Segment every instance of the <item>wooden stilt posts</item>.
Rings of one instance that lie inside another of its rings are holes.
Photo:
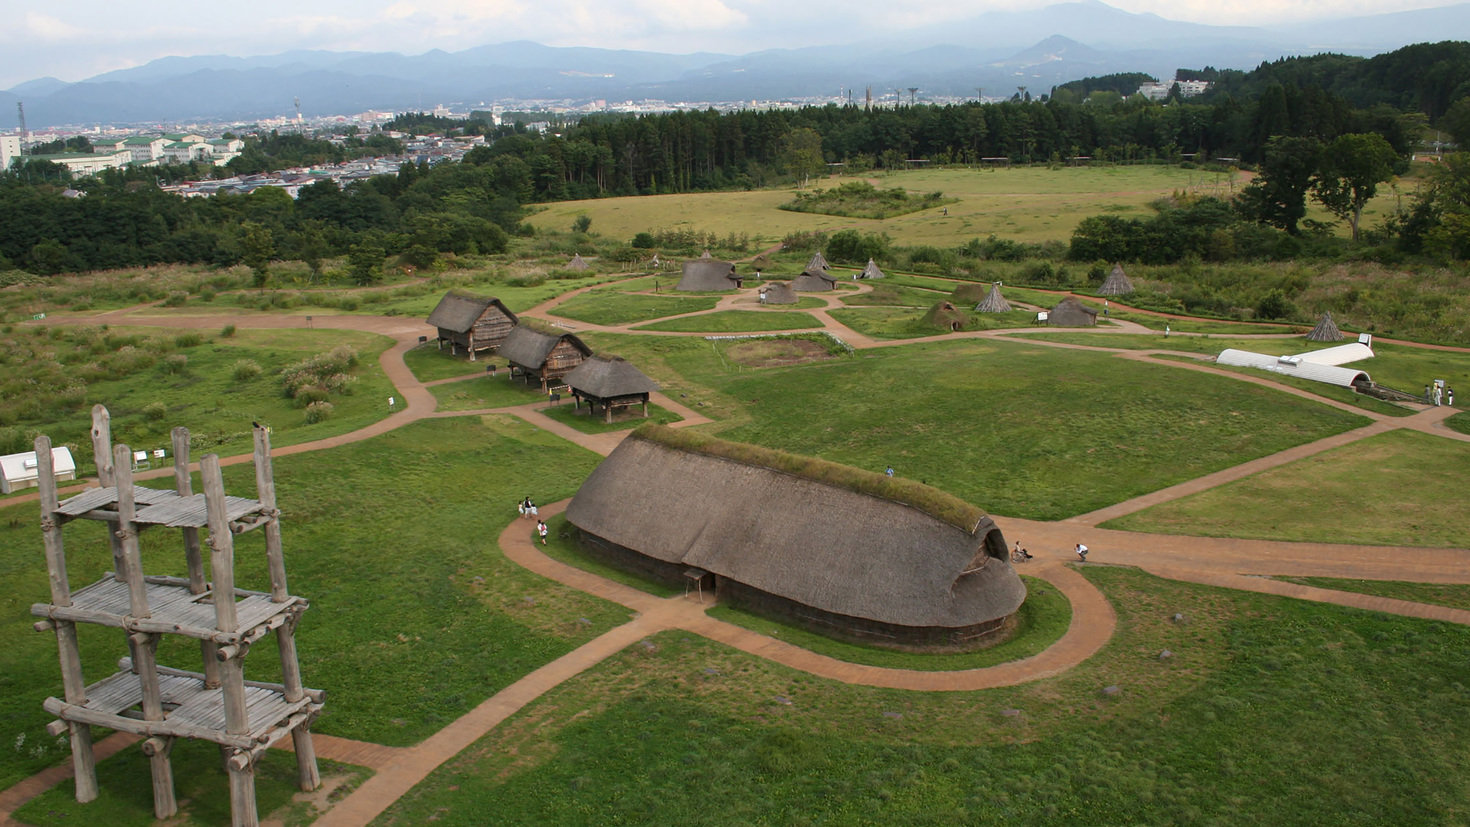
[[[72,606],[61,527],[55,515],[59,502],[50,437],[42,436],[35,440],[34,446],[37,453],[42,526],[49,577],[52,604],[65,607]],[[68,704],[82,704],[86,702],[85,685],[75,624],[68,620],[55,620],[54,627],[57,641],[65,699]],[[85,723],[67,722],[71,745],[77,802],[86,803],[95,800],[98,794],[91,727]]]
[[[197,595],[205,594],[208,589],[202,555],[199,530],[193,527],[185,527],[182,531],[184,541],[190,593]],[[180,497],[189,497],[193,495],[192,481],[189,469],[190,443],[190,433],[185,427],[175,427],[171,435],[175,466],[175,488]],[[211,640],[202,640],[201,651],[206,688],[214,689],[220,687],[219,666],[217,655],[218,644]]]

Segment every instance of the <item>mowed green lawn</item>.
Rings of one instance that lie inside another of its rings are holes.
[[[329,693],[317,732],[393,745],[414,744],[527,673],[628,619],[626,610],[535,576],[504,559],[495,543],[502,529],[516,519],[515,503],[527,496],[545,504],[572,495],[600,457],[510,417],[468,417],[415,423],[366,441],[320,452],[282,457],[275,462],[291,591],[312,600],[297,635],[306,683]],[[0,790],[64,758],[66,747],[45,736],[42,700],[61,691],[54,636],[35,634],[28,608],[49,595],[34,504],[0,509],[0,744]],[[112,566],[101,523],[83,522],[66,530],[72,587],[93,582]],[[115,631],[81,627],[84,665],[89,682],[110,675],[126,646]],[[177,535],[157,528],[144,533],[144,558],[149,574],[184,574],[184,561]],[[236,538],[237,583],[243,588],[268,587],[260,531]],[[247,663],[247,678],[278,681],[279,664],[269,637],[255,646]],[[159,657],[164,664],[197,669],[198,645],[172,640]],[[251,497],[254,487],[250,465],[226,468],[227,491]]]
[[[1364,418],[1267,389],[1162,365],[1143,364],[1098,353],[1070,351],[1004,341],[960,340],[863,351],[854,356],[794,366],[752,369],[729,364],[716,343],[595,333],[593,346],[617,351],[669,388],[689,388],[690,399],[709,402],[705,414],[723,422],[718,435],[876,470],[892,465],[900,475],[932,484],[997,514],[1036,519],[1060,519],[1088,511],[1367,423]]]
[[[1410,431],[1397,431],[1375,436],[1185,498],[1160,505],[1104,523],[1104,527],[1138,531],[1299,541],[1470,548],[1470,444]]]
[[[821,324],[812,314],[796,311],[763,310],[757,311],[723,310],[710,313],[661,321],[639,326],[635,330],[679,332],[722,333],[741,333],[820,328]]]
[[[883,188],[898,187],[917,192],[941,191],[960,200],[948,206],[948,216],[939,207],[879,221],[785,211],[778,208],[791,200],[794,190],[770,190],[596,199],[552,204],[527,220],[537,228],[562,229],[582,213],[591,216],[595,233],[625,240],[644,230],[687,228],[720,234],[745,233],[764,241],[777,241],[790,232],[847,228],[888,233],[896,243],[952,245],[992,234],[1025,242],[1067,238],[1081,219],[1104,210],[1129,217],[1148,215],[1147,203],[1180,190],[1228,193],[1229,184],[1222,175],[1166,167],[1140,166],[1050,169],[945,169],[875,174]],[[828,178],[814,182],[813,187],[831,188],[855,178]]]
[[[618,292],[608,289],[600,289],[587,292],[571,298],[549,311],[550,315],[601,325],[615,326],[631,324],[674,315],[712,310],[719,301],[718,297],[679,295],[641,295]]]
[[[1461,655],[1470,640],[1466,627],[1161,580],[1130,569],[1088,566],[1083,573],[1102,589],[1118,613],[1118,631],[1103,651],[1059,677],[989,691],[918,693],[847,685],[806,675],[682,632],[667,632],[628,649],[544,696],[438,769],[373,824],[478,823],[489,812],[500,825],[729,824],[854,825],[1187,825],[1456,824],[1470,811],[1470,789],[1458,781],[1470,771],[1470,699]]]

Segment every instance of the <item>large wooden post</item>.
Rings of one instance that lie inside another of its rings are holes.
[[[95,463],[100,485],[104,487],[111,487],[116,485],[113,450],[110,431],[110,415],[106,408],[100,404],[93,407],[92,415],[93,422],[91,433]],[[121,580],[124,576],[123,550],[120,540],[115,532],[108,532],[108,538],[114,561],[114,571]]]
[[[264,528],[266,551],[273,602],[281,603],[288,600],[289,596],[283,552],[282,539],[274,485],[269,433],[262,427],[255,427],[254,432],[254,463],[257,486],[257,498],[270,517]]]
[[[59,502],[50,437],[40,436],[34,442],[38,463],[42,530],[53,606],[72,606],[61,527],[55,516]],[[86,702],[85,683],[80,660],[79,645],[74,622],[57,620],[54,624],[58,647],[65,699],[68,704],[81,705]],[[98,794],[91,728],[86,724],[68,722],[75,780],[76,801],[85,803],[95,800]]]
[[[199,596],[209,590],[203,563],[199,529],[185,526],[182,530],[184,542],[190,592]],[[182,497],[193,496],[192,481],[189,469],[190,445],[190,434],[186,427],[175,427],[171,433],[174,462],[176,491]],[[201,653],[206,688],[214,689],[220,687],[219,666],[217,658],[218,644],[211,640],[201,641]]]

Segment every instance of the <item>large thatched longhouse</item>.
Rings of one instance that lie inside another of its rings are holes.
[[[1005,539],[990,517],[978,508],[928,486],[818,460],[648,424],[626,439],[587,479],[565,512],[588,552],[614,565],[668,582],[711,586],[721,599],[844,637],[900,648],[957,648],[976,645],[1002,628],[1024,599],[1026,589],[1009,563]]]

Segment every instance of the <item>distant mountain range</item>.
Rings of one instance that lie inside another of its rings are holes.
[[[24,101],[29,128],[69,124],[147,124],[254,119],[291,114],[296,97],[307,116],[378,110],[429,109],[439,103],[469,105],[498,100],[644,100],[719,102],[831,96],[850,89],[858,101],[871,86],[876,97],[917,86],[920,96],[1009,95],[1024,85],[1033,95],[1082,76],[1138,71],[1168,78],[1177,67],[1249,68],[1283,56],[1335,52],[1368,56],[1423,41],[1470,40],[1470,3],[1425,10],[1267,27],[1222,27],[1172,21],[1152,14],[1132,14],[1093,0],[1080,0],[1033,10],[989,12],[970,19],[898,32],[888,38],[846,45],[770,50],[738,56],[704,53],[682,55],[589,48],[556,48],[525,41],[483,46],[452,53],[436,50],[421,54],[303,51],[253,57],[207,56],[166,58],[72,83],[41,77],[0,93],[0,129],[14,128],[15,101]]]

